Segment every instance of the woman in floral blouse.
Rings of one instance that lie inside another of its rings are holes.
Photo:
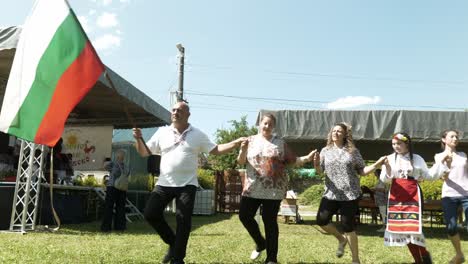
[[[278,239],[279,233],[277,221],[277,217],[281,201],[285,197],[288,185],[288,180],[285,170],[286,166],[295,164],[299,165],[312,160],[316,151],[312,151],[308,155],[298,158],[290,150],[285,142],[281,139],[272,134],[272,132],[276,124],[276,118],[270,114],[265,114],[262,118],[259,127],[259,133],[241,144],[241,148],[237,160],[239,164],[246,164],[246,176],[244,181],[239,216],[242,223],[256,243],[256,248],[252,253],[250,258],[255,259],[259,257],[262,251],[266,249],[267,255],[265,263],[277,263],[278,243]],[[260,205],[262,205],[262,217],[265,229],[265,239],[261,234],[257,223],[254,217]]]
[[[360,153],[353,143],[350,127],[344,123],[338,123],[332,127],[328,135],[327,146],[321,150],[320,154],[314,156],[314,167],[318,173],[324,172],[326,174],[325,183],[325,191],[321,200],[317,215],[317,224],[324,230],[334,236],[338,241],[338,248],[335,255],[339,258],[343,256],[346,244],[349,243],[352,255],[352,263],[360,263],[358,251],[358,239],[354,229],[354,219],[359,209],[358,202],[361,192],[359,175],[363,176],[372,172],[383,163],[385,158],[383,157],[374,164],[366,167],[363,159]],[[341,234],[331,222],[332,217],[340,210],[344,233],[346,234]]]

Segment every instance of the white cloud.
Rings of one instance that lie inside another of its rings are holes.
[[[112,13],[105,12],[97,18],[97,25],[102,28],[107,28],[114,27],[118,25],[118,22],[116,14]]]
[[[128,3],[131,1],[129,0],[120,0],[121,3]]]
[[[105,6],[110,5],[112,2],[112,0],[102,0],[102,4]]]
[[[382,99],[378,96],[371,97],[361,96],[347,96],[345,97],[339,98],[336,100],[332,102],[327,104],[326,107],[329,109],[338,109],[351,108],[364,105],[372,104],[376,104],[380,102],[381,100]]]
[[[113,34],[106,34],[96,38],[93,42],[93,46],[98,50],[103,51],[108,50],[114,48],[120,47],[121,39],[120,37]]]
[[[88,33],[92,32],[92,28],[89,24],[88,18],[84,16],[78,16],[78,19],[83,28],[86,33]]]
[[[95,14],[96,12],[96,10],[94,9],[92,9],[88,11],[88,15],[91,16]]]

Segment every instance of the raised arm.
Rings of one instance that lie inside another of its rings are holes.
[[[142,136],[141,129],[139,128],[133,128],[133,135],[136,140],[135,147],[138,153],[143,157],[149,156],[151,154],[149,153],[148,153],[146,144],[143,139]]]
[[[241,137],[241,138],[234,140],[228,143],[218,145],[211,150],[209,154],[218,155],[224,154],[229,152],[240,145],[243,142],[247,140],[247,137]]]
[[[313,161],[315,155],[318,154],[317,151],[317,149],[313,150],[307,155],[299,157],[297,157],[295,164],[297,166],[302,166],[304,163]]]
[[[314,168],[316,172],[316,174],[321,174],[322,172],[322,170],[320,164],[320,154],[319,152],[315,152],[315,154],[313,156],[313,160]]]
[[[445,164],[450,163],[451,163],[451,158],[449,155],[445,154],[444,155],[438,163],[437,160],[429,170],[426,163],[421,157],[421,164],[420,166],[422,170],[422,177],[427,180],[436,180],[440,178],[441,178],[445,179],[450,171],[449,167]]]
[[[378,168],[382,166],[387,158],[388,157],[384,156],[380,158],[379,159],[379,160],[373,164],[365,167],[363,169],[359,170],[359,174],[362,176],[368,175],[369,174],[373,172]]]
[[[435,162],[433,165],[429,170],[429,175],[436,175],[445,180],[447,179],[450,172],[451,165],[452,161],[452,154],[448,152],[442,152],[444,153],[436,154],[434,158]]]
[[[249,141],[247,140],[246,140],[242,142],[240,146],[240,150],[239,154],[237,158],[237,161],[239,165],[244,165],[246,163],[247,159],[247,154]]]

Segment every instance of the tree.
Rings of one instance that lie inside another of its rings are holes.
[[[225,129],[217,129],[215,136],[215,142],[218,144],[222,144],[230,142],[241,137],[245,137],[257,134],[257,129],[255,126],[249,127],[246,120],[247,116],[242,116],[240,121],[233,120],[229,121],[231,128]],[[237,148],[236,150],[224,155],[210,155],[209,160],[214,170],[224,170],[235,169],[237,165],[237,161],[236,161],[239,150]]]

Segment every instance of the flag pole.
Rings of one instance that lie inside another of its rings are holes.
[[[121,100],[122,104],[124,109],[124,111],[128,119],[133,127],[136,127],[136,124],[133,118],[129,112],[126,102],[125,104],[121,98]],[[117,89],[116,89],[114,84],[112,80],[109,75],[107,70],[104,70],[104,75],[107,80],[109,83],[112,89],[114,89],[117,93]],[[120,94],[119,95],[120,97]]]
[[[132,126],[135,128],[137,127],[135,122],[133,118],[129,112],[128,108],[126,103],[121,99],[121,102],[123,106],[124,110],[125,113]],[[104,75],[113,90],[114,89],[117,93],[117,90],[112,80],[109,75],[107,70],[104,70]],[[152,153],[146,144],[143,138],[141,137],[138,139],[142,141],[145,148],[149,155],[152,155]],[[120,97],[120,94],[119,95]]]

